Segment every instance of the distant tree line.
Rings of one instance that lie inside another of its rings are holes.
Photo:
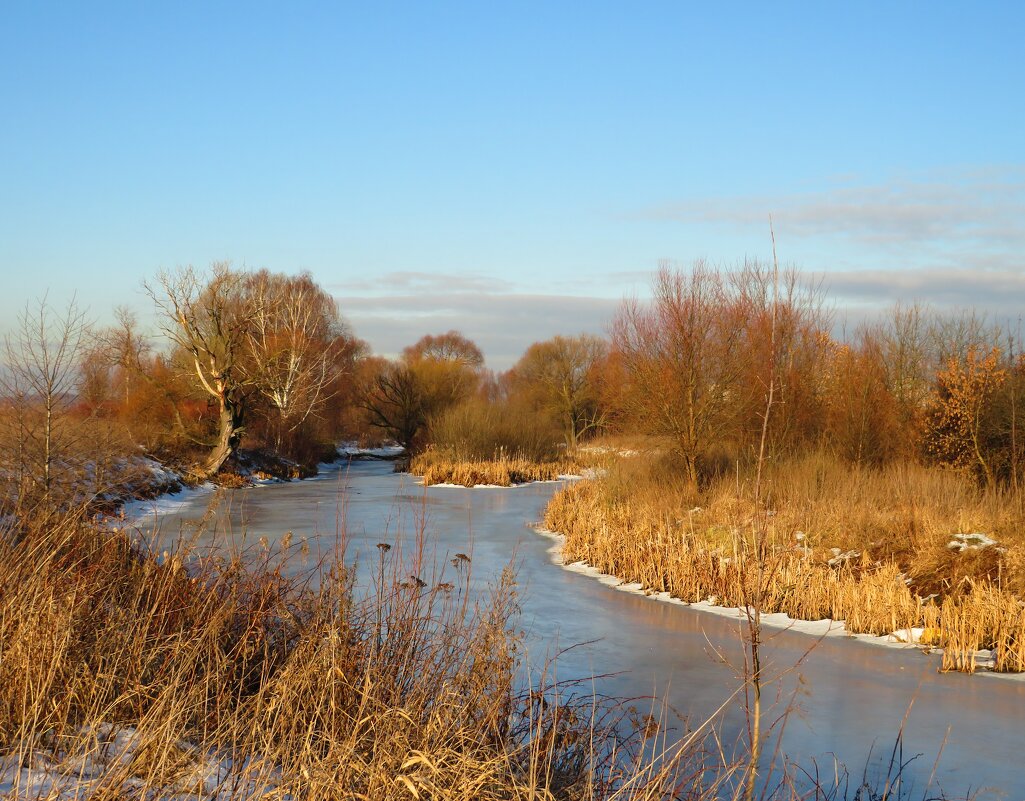
[[[1020,400],[1025,389],[1025,363],[1017,335],[972,312],[943,316],[918,305],[900,305],[838,340],[822,291],[792,270],[777,274],[755,261],[728,269],[698,263],[684,270],[664,263],[654,277],[650,301],[624,301],[605,338],[591,335],[559,336],[532,344],[511,369],[499,375],[487,369],[480,348],[457,331],[425,335],[392,360],[373,355],[342,317],[333,298],[307,273],[294,276],[215,265],[203,272],[188,268],[162,273],[144,286],[159,314],[159,332],[144,332],[132,310],[117,309],[115,326],[97,330],[74,303],[62,312],[43,300],[29,305],[5,338],[0,386],[0,477],[4,481],[3,504],[51,502],[56,493],[99,494],[120,480],[128,456],[143,455],[188,467],[200,478],[219,472],[241,447],[265,449],[308,464],[331,456],[339,439],[394,440],[413,452],[430,447],[445,448],[458,458],[486,458],[503,453],[544,460],[607,433],[655,436],[675,450],[686,478],[695,485],[714,473],[751,463],[759,437],[770,375],[775,381],[767,457],[778,461],[817,448],[856,465],[880,465],[904,458],[963,470],[983,486],[1020,485],[1023,470]]]

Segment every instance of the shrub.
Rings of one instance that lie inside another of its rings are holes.
[[[487,460],[508,456],[536,462],[552,461],[558,456],[560,436],[546,419],[514,404],[494,403],[479,399],[472,399],[449,410],[432,420],[429,427],[430,440],[436,450],[446,453],[455,460]]]

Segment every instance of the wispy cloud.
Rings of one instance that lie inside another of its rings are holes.
[[[356,294],[335,296],[340,308],[360,336],[368,340],[376,353],[393,356],[425,334],[457,329],[477,343],[485,353],[488,365],[495,369],[507,369],[519,358],[530,344],[560,334],[592,333],[604,334],[619,304],[619,300],[578,296],[461,291],[455,292],[406,293],[369,296]]]
[[[512,285],[503,279],[482,273],[431,273],[419,271],[393,271],[376,276],[349,280],[328,285],[331,290],[340,292],[372,295],[397,292],[420,293],[503,292],[511,289]]]
[[[689,223],[712,223],[736,226],[764,225],[769,214],[773,215],[777,230],[792,238],[840,238],[860,245],[900,252],[916,251],[934,260],[945,253],[951,260],[961,257],[960,248],[968,245],[991,260],[997,254],[1004,265],[1017,258],[1019,267],[1025,243],[1025,169],[1019,166],[954,172],[922,178],[898,178],[882,184],[856,185],[845,182],[827,189],[803,193],[686,200],[645,208],[641,218]]]

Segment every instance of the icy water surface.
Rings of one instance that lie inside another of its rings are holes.
[[[344,530],[347,562],[359,561],[362,576],[378,564],[377,543],[402,540],[407,551],[421,530],[440,570],[457,552],[471,555],[474,581],[479,586],[495,579],[510,562],[516,565],[529,662],[538,664],[557,651],[574,645],[558,657],[558,676],[563,679],[594,678],[595,692],[633,698],[665,697],[673,708],[696,723],[715,711],[738,687],[737,672],[724,661],[740,664],[742,651],[736,621],[620,591],[554,565],[548,552],[552,541],[534,533],[527,525],[537,520],[557,484],[539,484],[511,489],[420,488],[409,476],[393,474],[389,463],[357,462],[306,481],[231,491],[220,502],[217,525],[255,543],[262,536],[274,544],[287,532],[310,541],[311,557],[334,551]],[[904,718],[903,759],[922,754],[904,772],[914,783],[905,799],[977,793],[976,798],[1025,800],[1025,682],[982,675],[938,674],[936,658],[838,638],[820,640],[798,632],[772,630],[766,650],[771,672],[791,669],[768,693],[796,701],[797,710],[786,723],[782,750],[808,768],[814,761],[831,775],[834,754],[848,765],[853,791],[866,771],[871,778],[884,770]],[[175,534],[183,521],[203,516],[213,496],[198,495],[159,517],[164,536]],[[737,737],[743,726],[742,709],[733,703],[721,719],[726,738]],[[925,787],[942,745],[942,753],[931,789]]]

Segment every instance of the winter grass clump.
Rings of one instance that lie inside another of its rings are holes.
[[[564,488],[549,502],[544,525],[565,535],[563,555],[567,561],[583,561],[602,571],[690,602],[710,599],[723,606],[745,606],[758,587],[763,612],[781,612],[802,620],[842,619],[850,632],[883,635],[906,629],[925,629],[930,644],[944,647],[943,669],[973,671],[981,656],[994,671],[1025,670],[1025,550],[1021,537],[1022,509],[998,492],[981,490],[954,472],[903,465],[882,469],[857,469],[817,456],[770,469],[767,500],[759,510],[743,493],[745,479],[737,474],[710,479],[700,490],[688,485],[664,458],[623,460],[603,477]],[[764,570],[755,569],[754,526],[764,520]],[[960,533],[969,533],[976,548],[949,548]]]
[[[537,462],[521,457],[514,457],[500,453],[489,459],[457,459],[435,450],[430,450],[413,457],[410,462],[409,472],[422,478],[425,485],[454,484],[468,487],[487,485],[507,487],[534,481],[551,481],[570,470],[568,461]]]

